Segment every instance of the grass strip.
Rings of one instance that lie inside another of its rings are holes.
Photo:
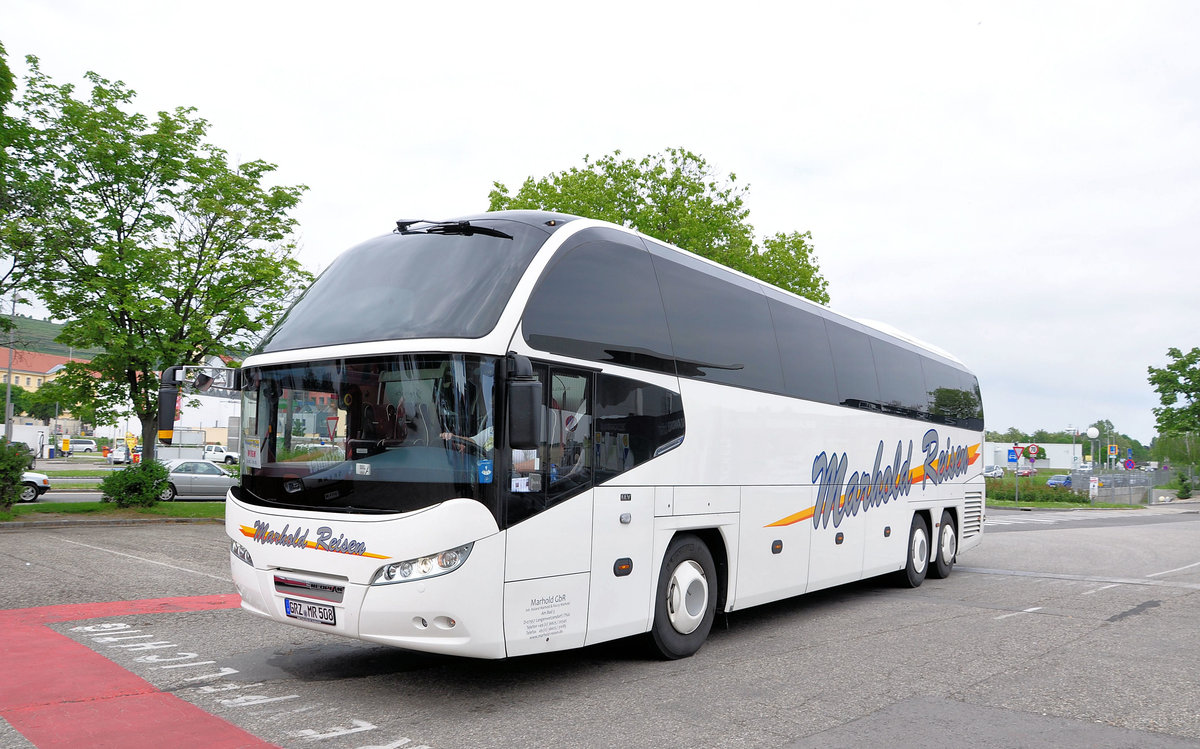
[[[114,503],[92,502],[59,503],[47,502],[14,505],[9,512],[0,512],[0,523],[21,520],[56,519],[71,517],[110,518],[141,518],[154,517],[223,519],[225,506],[223,501],[200,501],[159,503],[149,508],[119,508]]]

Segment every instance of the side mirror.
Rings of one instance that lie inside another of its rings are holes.
[[[164,370],[160,383],[158,398],[158,438],[161,443],[168,446],[172,444],[175,416],[176,401],[178,395],[180,378],[183,368],[182,366],[173,366]]]
[[[533,373],[532,366],[525,356],[513,355],[513,365],[509,379],[507,420],[509,433],[509,443],[511,448],[521,450],[536,449],[543,440],[543,430],[542,407],[544,402],[542,384]]]

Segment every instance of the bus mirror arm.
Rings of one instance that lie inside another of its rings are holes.
[[[520,450],[536,449],[542,440],[542,429],[541,408],[543,401],[542,384],[534,374],[528,358],[520,355],[510,355],[512,363],[508,392],[508,412],[507,416],[510,448]]]
[[[173,428],[175,417],[176,403],[183,366],[172,366],[163,371],[158,394],[158,440],[165,445],[171,445],[173,437]]]

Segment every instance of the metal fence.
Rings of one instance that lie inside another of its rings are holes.
[[[1144,471],[1135,470],[1104,473],[1078,472],[1071,472],[1072,489],[1085,494],[1089,491],[1089,481],[1094,475],[1099,481],[1100,485],[1097,496],[1093,499],[1093,503],[1141,505],[1158,503],[1173,500],[1176,496],[1176,491],[1172,489],[1155,489],[1155,484],[1164,484],[1171,480],[1173,474],[1161,471]]]

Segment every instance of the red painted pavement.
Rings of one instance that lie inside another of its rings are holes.
[[[161,749],[165,746],[193,745],[226,749],[274,746],[192,704],[162,691],[91,649],[45,626],[50,623],[155,613],[175,613],[235,608],[240,604],[236,594],[66,605],[0,611],[0,660],[4,674],[0,681],[0,715],[39,749],[87,747],[118,747],[122,749]]]

